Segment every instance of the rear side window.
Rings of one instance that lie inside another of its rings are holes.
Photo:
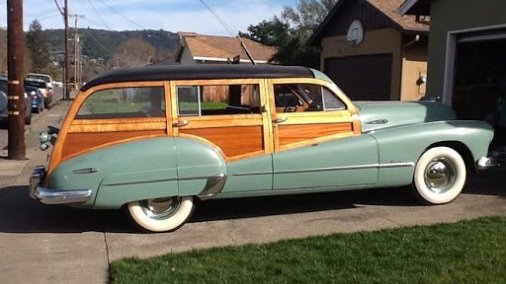
[[[178,112],[179,116],[196,116],[219,115],[251,114],[260,113],[260,100],[259,85],[253,84],[246,84],[242,85],[231,85],[177,86]]]
[[[146,87],[132,88],[117,88],[98,91],[89,96],[82,104],[75,118],[78,119],[98,119],[121,118],[163,117],[165,117],[165,101],[163,87]]]

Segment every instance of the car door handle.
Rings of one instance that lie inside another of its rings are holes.
[[[182,127],[187,125],[190,123],[187,121],[178,121],[173,123],[173,127]]]
[[[288,119],[285,117],[281,118],[278,118],[273,120],[274,123],[281,123],[286,121]]]

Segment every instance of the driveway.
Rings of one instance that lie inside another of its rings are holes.
[[[0,273],[3,283],[52,283],[56,282],[75,283],[94,283],[107,282],[109,262],[122,257],[146,257],[198,248],[266,242],[342,232],[366,231],[406,226],[458,221],[483,216],[506,214],[506,191],[503,186],[506,168],[484,173],[480,177],[470,179],[463,194],[453,203],[441,206],[418,206],[405,188],[389,188],[365,191],[242,199],[214,200],[199,203],[191,221],[174,233],[152,234],[138,233],[121,211],[90,211],[58,206],[46,206],[28,198],[26,184],[31,168],[38,164],[45,164],[47,152],[37,150],[37,133],[46,126],[35,124],[27,139],[29,161],[19,176],[11,177],[8,184],[0,188]],[[65,113],[69,102],[62,102],[46,113],[45,123],[57,124],[60,116]]]

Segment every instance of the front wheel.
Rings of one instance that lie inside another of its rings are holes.
[[[463,159],[459,153],[451,148],[447,147],[436,147],[428,150],[421,156],[416,165],[413,184],[415,193],[422,202],[429,204],[444,204],[453,201],[461,192],[464,186],[466,179],[466,166]]]
[[[179,228],[189,219],[194,208],[193,197],[189,196],[187,197],[174,197],[150,199],[132,202],[128,204],[128,211],[134,222],[144,229],[153,232],[160,232],[173,231]]]

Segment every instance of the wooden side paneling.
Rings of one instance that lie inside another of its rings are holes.
[[[62,148],[62,161],[79,153],[90,151],[109,145],[115,144],[121,141],[137,139],[147,137],[166,136],[166,130],[147,130],[145,131],[119,131],[113,132],[85,133],[87,132],[79,133],[69,133],[67,134],[65,143]]]
[[[227,158],[231,158],[242,155],[263,151],[263,131],[262,126],[241,126],[239,127],[219,127],[195,129],[179,129],[179,133],[196,136],[200,137],[209,141],[221,149],[221,151],[225,154]]]
[[[287,145],[304,141],[308,141],[310,144],[312,139],[344,133],[353,133],[352,123],[338,123],[336,124],[313,124],[291,125],[277,125],[278,129],[279,145],[281,147]]]

